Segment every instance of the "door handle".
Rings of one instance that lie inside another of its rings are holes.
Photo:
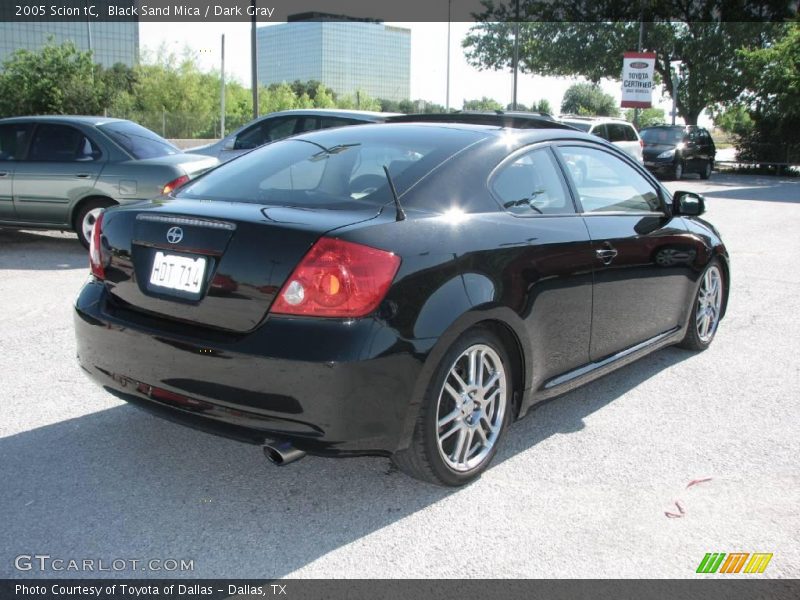
[[[83,179],[87,179],[90,178],[91,175],[88,173],[79,173],[75,175],[75,177]]]
[[[604,248],[596,250],[596,255],[605,265],[609,265],[618,254],[617,250],[613,248]]]
[[[8,174],[8,172],[4,171],[0,171],[0,177],[6,177]]]

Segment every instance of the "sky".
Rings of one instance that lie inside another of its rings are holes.
[[[140,22],[140,49],[154,52],[162,44],[180,54],[186,46],[195,52],[199,63],[204,70],[219,69],[220,55],[220,37],[224,32],[226,39],[226,77],[235,79],[249,87],[250,79],[250,23],[166,23]],[[423,99],[445,105],[447,93],[447,22],[416,23],[386,23],[394,26],[410,28],[411,32],[411,99]],[[511,102],[513,91],[513,78],[510,71],[479,71],[467,63],[461,43],[473,23],[453,22],[450,31],[450,107],[460,109],[464,100],[486,97],[493,98],[505,106]],[[554,111],[558,112],[565,89],[581,79],[544,77],[520,73],[518,80],[518,102],[529,105],[543,98],[549,101]],[[604,80],[600,85],[619,102],[621,91],[619,81]],[[653,97],[654,101],[668,112],[672,101],[657,88]]]

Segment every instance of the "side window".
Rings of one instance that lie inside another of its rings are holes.
[[[562,147],[558,150],[567,166],[585,212],[621,211],[626,212],[656,212],[662,209],[656,188],[642,175],[629,165],[613,155],[598,149],[577,147]]]
[[[266,129],[266,139],[264,143],[275,141],[288,137],[294,134],[298,118],[286,118],[284,119],[279,119],[269,124]]]
[[[527,153],[501,168],[491,181],[491,188],[503,207],[509,212],[519,215],[574,213],[574,208],[560,170],[551,152],[544,148]]]
[[[322,117],[320,120],[320,128],[322,129],[345,126],[359,123],[359,121],[337,117]]]
[[[299,123],[294,133],[300,133],[308,131],[312,131],[316,130],[320,128],[319,123],[319,118],[311,116],[304,117],[298,118]]]
[[[638,138],[637,134],[633,126],[627,125],[622,125],[625,133],[625,140],[630,141],[637,142]]]
[[[85,135],[79,130],[71,126],[44,124],[38,126],[35,132],[29,154],[29,160],[36,161],[61,162],[83,162],[99,160],[101,154],[99,148]]]
[[[609,140],[609,135],[606,124],[600,124],[591,129],[591,133],[600,137],[606,140]]]
[[[238,135],[234,144],[234,149],[240,150],[249,149],[253,149],[265,143],[264,124],[262,123],[258,123],[245,130]]]
[[[17,161],[23,159],[32,130],[32,125],[26,124],[9,124],[7,125],[0,125],[0,162],[5,161]]]

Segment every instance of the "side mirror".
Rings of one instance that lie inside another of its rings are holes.
[[[676,191],[673,197],[672,206],[672,211],[674,215],[696,216],[702,215],[705,211],[705,200],[703,195],[691,192],[683,191]]]

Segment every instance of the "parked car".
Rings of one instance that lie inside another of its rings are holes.
[[[210,156],[224,162],[267,143],[308,131],[344,126],[368,123],[379,123],[396,114],[365,111],[330,109],[300,109],[276,112],[266,115],[248,123],[216,142],[186,150],[190,153]]]
[[[88,248],[92,227],[97,217],[104,208],[158,196],[171,190],[217,164],[217,159],[185,154],[153,132],[131,121],[98,117],[56,116],[40,116],[0,119],[0,226],[6,227],[74,230],[83,244]]]
[[[708,179],[711,175],[714,165],[716,150],[712,137],[706,129],[696,126],[669,126],[665,125],[645,128],[640,132],[644,143],[644,165],[654,173],[674,179],[681,179],[685,173],[698,173],[702,179]]]
[[[430,113],[401,115],[390,117],[386,120],[391,123],[406,122],[424,122],[457,123],[491,125],[500,127],[525,129],[534,128],[545,128],[556,129],[561,128],[576,129],[569,125],[562,124],[549,115],[544,113],[520,111],[484,111],[458,111],[446,113]]]
[[[488,467],[508,425],[540,402],[574,388],[669,344],[702,351],[711,343],[728,304],[729,255],[715,229],[699,217],[705,209],[702,196],[687,192],[670,193],[636,161],[599,138],[568,129],[514,129],[466,124],[391,123],[317,131],[270,144],[212,170],[166,198],[106,210],[94,226],[90,255],[92,275],[75,302],[77,357],[85,372],[112,394],[171,420],[260,445],[271,461],[284,465],[310,453],[329,456],[388,455],[404,471],[425,481],[461,486]],[[571,175],[575,163],[587,167],[583,181]]]
[[[612,143],[641,163],[643,159],[643,143],[635,127],[623,119],[608,117],[586,117],[575,115],[560,115],[559,121],[586,132],[600,137]]]

